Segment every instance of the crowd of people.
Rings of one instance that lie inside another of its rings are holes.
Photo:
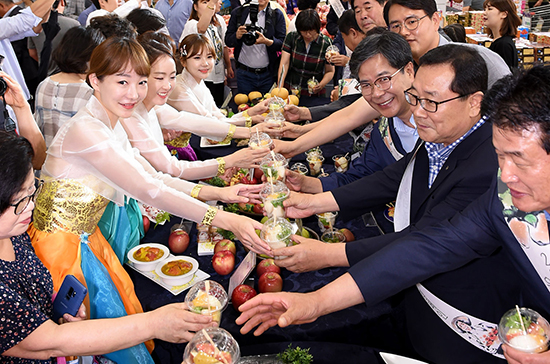
[[[45,363],[56,357],[85,356],[98,363],[152,363],[153,339],[187,343],[199,329],[215,325],[210,317],[191,312],[182,302],[144,313],[124,265],[128,251],[138,245],[144,234],[140,205],[151,206],[183,218],[232,231],[246,249],[277,258],[278,265],[296,273],[346,266],[349,272],[319,290],[308,293],[262,294],[240,306],[242,332],[260,335],[274,325],[300,324],[359,303],[369,305],[398,294],[404,313],[407,344],[416,358],[434,363],[550,362],[550,353],[528,354],[485,338],[505,311],[517,304],[533,308],[550,320],[548,278],[545,262],[550,212],[547,181],[550,171],[550,112],[545,98],[550,91],[550,67],[539,66],[520,72],[513,39],[519,20],[511,0],[485,0],[487,32],[495,39],[490,49],[461,42],[460,27],[441,28],[435,0],[358,0],[332,5],[326,36],[322,32],[316,1],[298,1],[299,12],[288,30],[284,12],[267,0],[259,0],[256,8],[248,2],[232,10],[228,25],[220,14],[220,0],[159,0],[154,7],[145,2],[38,0],[26,6],[0,0],[0,55],[4,56],[0,76],[0,221],[0,261],[1,363]],[[284,204],[287,217],[301,218],[336,210],[342,219],[352,219],[395,200],[394,232],[341,245],[293,236],[296,245],[274,250],[255,233],[263,226],[256,220],[214,208],[203,201],[217,200],[228,203],[257,202],[261,185],[237,185],[221,188],[193,182],[226,174],[235,168],[255,168],[271,150],[246,148],[217,159],[199,160],[189,141],[192,134],[225,143],[261,132],[286,139],[273,141],[273,150],[289,158],[377,120],[364,149],[347,171],[316,179],[288,170],[286,183],[292,192]],[[236,78],[238,93],[268,92],[276,82],[299,93],[306,106],[286,105],[282,130],[263,123],[270,99],[230,116],[220,110],[228,79]],[[58,323],[52,320],[52,300],[67,275],[74,275],[89,291],[76,317],[66,314]],[[341,53],[327,60],[326,51],[334,43]],[[251,22],[260,29],[251,34]],[[229,48],[234,48],[234,67]]]

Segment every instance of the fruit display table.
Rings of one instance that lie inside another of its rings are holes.
[[[305,348],[310,347],[316,363],[333,363],[342,362],[341,358],[346,358],[346,362],[379,363],[369,346],[382,349],[399,348],[401,330],[399,325],[401,321],[393,308],[392,301],[388,300],[376,305],[368,307],[360,305],[322,317],[312,323],[284,328],[275,327],[256,338],[252,333],[241,335],[235,321],[239,314],[230,303],[222,314],[221,327],[229,331],[240,345],[242,356],[264,354],[273,354],[282,351],[291,343]],[[127,270],[135,285],[135,289],[145,311],[149,311],[170,303],[183,302],[187,291],[174,295],[159,285],[129,268]],[[283,291],[296,292],[308,292],[317,289],[334,280],[346,272],[345,268],[334,268],[299,274],[282,269]],[[220,283],[227,291],[230,276],[221,276],[214,271],[211,262],[211,256],[197,256],[197,231],[194,223],[190,233],[190,245],[183,254],[195,258],[199,263],[199,269],[210,275],[210,279]],[[153,356],[157,363],[181,363],[186,344],[171,344],[156,339],[156,346]],[[352,149],[353,139],[347,134],[321,147],[326,161],[323,167],[326,173],[334,173],[334,166],[331,159],[333,155],[346,153]],[[181,222],[180,218],[172,217],[171,221],[156,227],[151,227],[142,242],[154,242],[167,245],[172,226]],[[233,141],[232,146],[209,148],[199,148],[200,138],[192,136],[191,143],[200,159],[214,158],[232,153],[238,149]],[[348,228],[354,233],[357,239],[367,238],[378,234],[378,228],[365,228],[361,217],[347,222],[336,220],[335,227],[340,228]],[[304,225],[319,233],[317,218],[313,216],[303,220]],[[241,244],[237,244],[236,265],[240,264],[246,254]],[[291,159],[290,165],[299,162],[306,163],[304,153]],[[257,286],[257,272],[252,272],[251,277],[254,281],[246,283]]]

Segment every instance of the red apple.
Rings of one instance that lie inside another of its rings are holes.
[[[148,217],[144,215],[142,215],[143,221],[144,232],[147,233],[150,227],[150,221]]]
[[[253,207],[253,211],[255,214],[264,215],[263,204],[254,204]]]
[[[168,243],[169,247],[172,253],[177,254],[181,254],[186,250],[189,245],[189,237],[188,233],[181,229],[176,229],[170,234]]]
[[[238,311],[238,307],[239,307],[244,303],[257,295],[257,291],[248,285],[242,284],[235,288],[232,294],[231,299],[233,307]]]
[[[258,282],[258,286],[260,293],[271,292],[278,292],[282,291],[283,282],[281,277],[278,273],[272,272],[267,272],[260,276]]]
[[[267,272],[274,272],[278,274],[280,274],[281,270],[280,269],[275,263],[274,259],[268,258],[270,259],[265,259],[260,261],[257,266],[257,275],[260,276]]]
[[[251,107],[247,104],[242,104],[238,106],[238,111],[241,112],[242,112],[250,108]]]
[[[232,252],[226,250],[224,251],[220,251],[214,254],[212,260],[212,264],[214,269],[218,274],[222,275],[226,275],[230,274],[233,270],[235,265],[235,257]]]
[[[236,253],[236,246],[234,242],[228,239],[222,239],[221,241],[217,242],[214,248],[214,253],[216,253],[220,251],[229,251],[235,255]]]
[[[345,237],[346,238],[346,242],[351,242],[355,240],[354,234],[348,229],[346,228],[344,228],[339,230]]]

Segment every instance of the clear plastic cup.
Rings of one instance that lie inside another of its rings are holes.
[[[270,218],[284,218],[285,212],[283,205],[283,201],[287,199],[289,196],[290,191],[286,185],[279,181],[274,184],[267,183],[259,194],[263,202],[265,214]]]
[[[314,94],[314,88],[319,84],[318,79],[317,81],[315,77],[313,77],[307,81],[308,89],[309,94]]]
[[[301,174],[302,175],[307,175],[309,170],[305,164],[299,162],[294,164],[293,164],[290,169],[293,171],[294,171]]]
[[[321,231],[323,233],[328,230],[329,230],[335,226],[335,221],[338,214],[338,212],[324,212],[326,213],[316,214],[318,218],[318,224]]]
[[[271,148],[273,144],[273,142],[271,138],[268,134],[261,132],[257,133],[252,133],[249,140],[248,146],[253,149],[268,148],[272,149]]]
[[[338,173],[343,173],[347,171],[349,167],[349,165],[350,159],[349,154],[343,155],[345,154],[340,154],[333,156],[332,159],[334,163],[335,171]]]
[[[278,97],[273,97],[271,101],[268,103],[268,107],[269,113],[270,114],[274,116],[280,116],[284,118],[283,113],[284,107],[286,104],[284,100],[282,98]]]
[[[290,88],[290,94],[298,97],[299,98],[301,94],[301,86],[299,85],[291,85]]]
[[[283,218],[273,219],[275,218],[269,218],[264,224],[260,234],[260,238],[266,242],[273,249],[277,249],[285,247],[293,244],[293,243],[290,237],[292,234],[292,226],[289,221]],[[275,259],[281,259],[286,257],[279,257]]]
[[[191,287],[185,298],[185,301],[191,311],[204,315],[211,315],[212,320],[220,324],[222,311],[226,308],[228,301],[228,294],[218,282],[208,280],[210,281],[202,281],[197,283]],[[207,291],[207,285],[209,286]]]
[[[327,61],[328,62],[332,64],[332,57],[340,54],[338,47],[336,45],[332,45],[328,47],[325,53],[325,57]]]
[[[337,230],[333,229],[331,230],[327,230],[323,233],[320,240],[326,243],[342,243],[346,241],[345,236],[344,234]]]
[[[550,326],[547,320],[534,310],[527,308],[515,308],[506,312],[501,319],[499,324],[498,335],[501,341],[518,350],[529,353],[539,353],[548,350],[549,339],[550,335]]]
[[[281,114],[274,114],[270,113],[265,117],[264,122],[270,129],[279,133],[279,134],[283,134],[281,132],[283,128],[285,120],[283,115]],[[276,136],[275,138],[280,140],[280,136]]]
[[[286,158],[282,155],[278,153],[269,153],[261,160],[260,167],[266,177],[268,183],[274,183],[278,181],[285,182],[285,170],[288,165]]]
[[[239,362],[240,358],[240,349],[237,342],[230,333],[223,329],[218,327],[210,327],[199,331],[194,335],[192,340],[188,343],[184,352],[183,363],[188,364],[235,364]]]
[[[306,159],[308,162],[311,176],[316,176],[320,174],[321,172],[322,165],[324,161],[324,157],[318,154],[313,153],[308,155]]]
[[[306,156],[306,157],[310,155],[315,154],[322,156],[323,154],[321,149],[318,145],[317,147],[312,148],[308,150],[305,152]]]

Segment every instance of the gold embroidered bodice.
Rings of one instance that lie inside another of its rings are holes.
[[[180,136],[164,144],[169,145],[176,148],[183,148],[188,146],[191,135],[191,133],[182,133]]]
[[[79,235],[85,233],[91,234],[95,231],[97,224],[101,218],[109,200],[103,197],[90,188],[74,180],[68,179],[54,180],[46,181],[41,192],[36,198],[35,207],[33,214],[35,228],[41,231],[52,233],[58,230],[61,230]]]

